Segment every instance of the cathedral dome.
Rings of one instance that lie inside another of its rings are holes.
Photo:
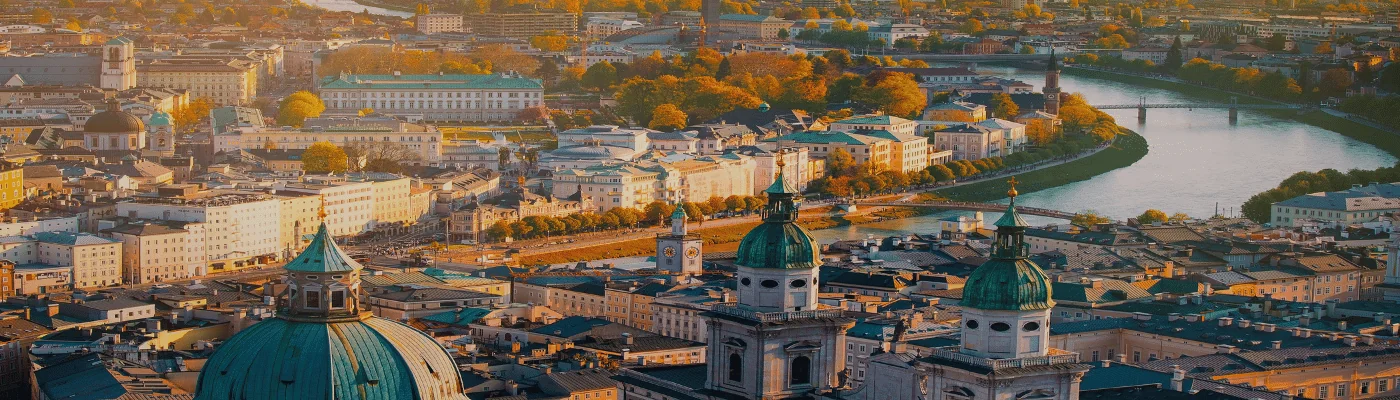
[[[167,126],[172,125],[171,120],[171,115],[162,111],[158,111],[150,116],[148,125],[153,126]]]
[[[794,200],[795,192],[779,174],[774,183],[768,190],[769,202],[763,211],[764,222],[750,231],[741,241],[738,250],[736,265],[754,268],[790,269],[803,268],[815,268],[821,265],[820,256],[820,245],[807,230],[796,223],[797,206]]]
[[[1005,214],[996,222],[997,234],[990,259],[974,270],[967,279],[963,289],[964,297],[960,303],[961,307],[986,310],[1006,310],[1021,311],[1050,309],[1054,305],[1050,281],[1042,269],[1029,259],[1029,247],[1024,240],[1024,232],[1028,225],[1019,215],[1014,202],[1017,194],[1014,186],[1008,193],[1011,201]]]
[[[205,364],[199,376],[197,400],[276,399],[438,399],[467,400],[457,366],[443,347],[425,333],[398,322],[374,317],[358,305],[359,273],[362,267],[345,254],[328,235],[326,226],[323,222],[311,244],[286,267],[289,273],[285,307],[278,316],[257,323],[239,332],[218,348]]]
[[[101,112],[94,115],[87,120],[84,126],[84,131],[94,133],[134,133],[144,131],[144,125],[140,119],[134,115],[120,110],[116,101],[108,101],[106,111]]]

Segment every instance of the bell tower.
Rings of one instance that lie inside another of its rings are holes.
[[[360,307],[360,273],[363,267],[340,250],[332,237],[324,221],[327,215],[323,196],[318,214],[321,224],[309,245],[299,255],[284,266],[288,274],[288,286],[283,317],[290,320],[319,321],[360,320],[371,317],[369,311]]]
[[[1052,114],[1059,114],[1061,99],[1061,90],[1059,84],[1061,72],[1058,63],[1059,61],[1052,47],[1046,72],[1045,85],[1043,91],[1045,98],[1045,112]]]
[[[136,74],[134,54],[134,46],[131,40],[123,37],[117,37],[106,42],[102,49],[102,64],[100,80],[100,87],[104,89],[127,90],[136,86]]]
[[[688,217],[683,202],[678,202],[671,216],[671,232],[667,234],[657,234],[656,261],[658,270],[687,275],[698,274],[703,271],[702,247],[703,241],[699,235],[688,233],[687,221]]]
[[[173,131],[173,126],[170,114],[160,111],[158,111],[149,118],[147,125],[148,132],[147,139],[147,148],[165,157],[173,156],[175,151],[175,139]]]
[[[704,316],[709,320],[708,375],[705,391],[718,393],[711,398],[777,399],[817,395],[845,386],[839,375],[846,370],[845,332],[854,326],[854,320],[845,317],[841,309],[820,309],[817,300],[817,273],[821,263],[820,246],[807,230],[796,224],[798,213],[797,191],[787,183],[780,172],[767,190],[768,203],[762,211],[763,223],[751,230],[740,243],[737,258],[738,302],[717,304]]]

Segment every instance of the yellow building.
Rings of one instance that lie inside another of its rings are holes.
[[[924,110],[923,119],[931,121],[964,122],[979,122],[987,119],[986,114],[986,107],[979,104],[964,102],[945,102],[932,105]]]
[[[310,195],[287,195],[278,197],[281,203],[280,212],[279,244],[284,257],[289,257],[299,251],[303,245],[310,243],[306,236],[314,234],[319,224],[318,212],[321,204],[321,197]]]
[[[27,138],[33,130],[45,127],[44,121],[36,118],[11,118],[9,119],[0,119],[0,136],[9,137],[11,143],[25,143]]]
[[[17,205],[24,200],[24,175],[22,166],[16,163],[12,163],[7,161],[0,161],[0,211],[6,210]]]
[[[188,90],[190,96],[194,98],[208,98],[218,105],[247,105],[256,97],[258,89],[257,68],[252,64],[239,60],[201,59],[179,59],[177,60],[157,60],[137,66],[137,85],[141,87],[156,87]]]

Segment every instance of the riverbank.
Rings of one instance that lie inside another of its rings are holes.
[[[1018,179],[1017,191],[1024,194],[1086,180],[1107,172],[1132,165],[1147,155],[1149,146],[1145,138],[1131,130],[1120,127],[1123,132],[1109,147],[1094,154],[1059,165],[1012,175]],[[1006,197],[1006,183],[1002,180],[988,180],[981,182],[935,190],[931,193],[951,200],[984,202],[999,200]]]
[[[365,6],[381,8],[391,10],[411,13],[416,11],[414,6],[392,4],[368,0],[352,0],[356,3]]]
[[[1396,157],[1400,157],[1400,136],[1385,130],[1379,129],[1319,110],[1310,111],[1303,113],[1287,110],[1259,110],[1257,111],[1281,119],[1287,119],[1331,131],[1378,148]],[[1276,103],[1276,101],[1192,84],[1103,70],[1066,66],[1065,71],[1079,76],[1125,83],[1158,89],[1169,90],[1190,96],[1217,101],[1227,101],[1232,97],[1237,97],[1240,103]]]

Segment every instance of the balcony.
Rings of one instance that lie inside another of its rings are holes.
[[[1019,368],[1074,363],[1078,363],[1078,353],[1052,348],[1048,349],[1047,355],[1042,356],[1002,359],[991,359],[962,354],[958,346],[949,346],[935,349],[931,357],[987,368],[994,371],[1012,368]]]
[[[714,304],[712,311],[724,314],[760,322],[781,322],[793,320],[817,318],[839,318],[844,316],[843,310],[837,309],[831,309],[785,312],[759,312],[743,308],[734,303]]]

